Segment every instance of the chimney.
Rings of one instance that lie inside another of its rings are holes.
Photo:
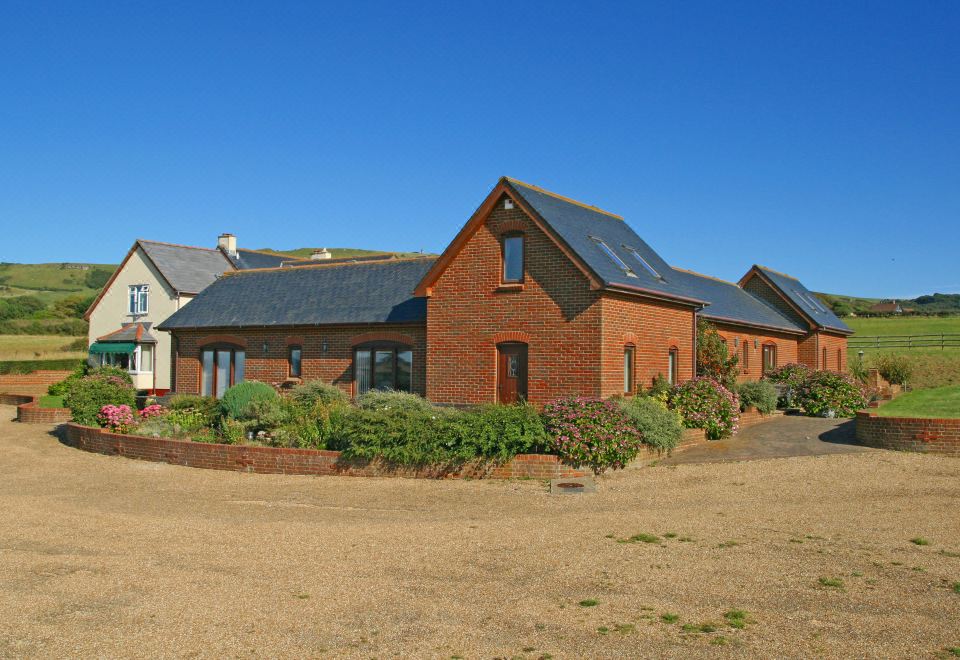
[[[320,261],[318,260],[322,260],[331,259],[332,255],[325,247],[320,249],[314,249],[311,254],[310,259]]]
[[[237,244],[235,235],[228,233],[223,233],[218,238],[218,247],[229,255],[234,257],[237,256]]]

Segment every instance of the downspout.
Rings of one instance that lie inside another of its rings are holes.
[[[698,346],[697,341],[698,309],[695,308],[693,313],[692,344],[693,351],[692,352],[692,376],[695,380],[697,376],[697,354]]]

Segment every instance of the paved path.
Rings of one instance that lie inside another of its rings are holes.
[[[854,437],[854,422],[850,420],[825,419],[796,416],[785,416],[779,419],[759,424],[749,428],[732,438],[697,445],[662,460],[660,464],[682,464],[736,461],[799,456],[811,456],[876,451],[856,444]]]

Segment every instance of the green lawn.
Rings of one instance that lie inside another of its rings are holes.
[[[40,398],[38,404],[40,408],[64,408],[63,396],[45,395]]]
[[[847,318],[842,320],[854,330],[857,336],[870,336],[909,335],[951,333],[960,334],[960,316],[938,317],[907,317]]]
[[[878,408],[878,415],[898,417],[960,418],[960,385],[930,389],[911,391]]]

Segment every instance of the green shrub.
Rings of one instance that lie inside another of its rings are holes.
[[[865,407],[867,402],[863,387],[849,375],[830,371],[817,371],[809,374],[805,381],[797,390],[796,401],[807,415],[827,417],[853,417],[857,411]]]
[[[740,406],[737,396],[716,380],[705,376],[686,382],[675,388],[670,401],[670,406],[679,412],[686,428],[703,428],[708,439],[718,439],[731,436],[738,428]]]
[[[57,396],[61,396],[65,395],[70,385],[74,382],[84,377],[87,373],[87,368],[86,364],[79,364],[69,376],[62,381],[50,385],[47,390],[49,395]]]
[[[739,357],[729,355],[727,346],[713,324],[703,319],[697,319],[697,325],[696,364],[698,376],[711,378],[721,383],[727,388],[732,390],[736,386],[739,369]]]
[[[622,468],[639,453],[642,446],[642,438],[621,408],[613,402],[587,397],[565,397],[545,405],[543,413],[551,447],[563,460],[576,466],[588,465],[597,475],[610,468]]]
[[[667,399],[672,391],[673,387],[663,375],[658,373],[654,378],[651,386],[647,393],[649,397],[665,400]]]
[[[65,405],[70,409],[73,420],[78,423],[89,426],[98,426],[98,414],[105,405],[126,405],[135,410],[136,405],[135,391],[129,380],[129,375],[126,379],[99,370],[85,377],[75,380],[68,386],[64,399]]]
[[[84,360],[72,359],[59,359],[55,360],[36,360],[14,361],[0,361],[0,375],[15,374],[29,374],[39,370],[72,370],[85,364]]]
[[[741,410],[745,410],[749,406],[755,406],[760,413],[769,414],[776,410],[778,399],[778,393],[776,387],[771,383],[767,381],[743,382],[737,388],[741,406]]]
[[[618,399],[618,403],[640,435],[644,443],[654,448],[659,452],[670,451],[678,445],[682,435],[683,429],[681,417],[676,411],[670,409],[661,401],[652,397],[640,396]]]
[[[320,380],[314,380],[303,383],[292,389],[289,396],[292,400],[305,409],[312,409],[316,404],[328,405],[347,402],[348,397],[340,388]]]
[[[812,371],[808,366],[797,363],[791,363],[768,372],[764,378],[774,383],[783,384],[793,388],[797,388],[801,386]]]
[[[547,437],[541,416],[533,406],[526,404],[515,405],[487,405],[471,411],[459,414],[448,412],[447,416],[459,427],[459,437],[464,448],[477,457],[504,462],[519,454],[535,451],[545,445]]]
[[[872,366],[877,369],[882,377],[892,384],[905,385],[912,378],[914,370],[914,365],[907,356],[901,354],[889,353],[882,353],[872,357]]]
[[[238,383],[227,389],[219,403],[221,415],[228,419],[237,419],[241,420],[248,419],[250,414],[249,409],[251,404],[255,401],[277,399],[276,391],[268,384],[252,380]]]
[[[395,410],[431,412],[436,410],[435,406],[421,396],[411,393],[392,390],[370,390],[356,399],[356,406],[362,409],[381,410]]]
[[[457,424],[458,413],[454,411],[426,411],[416,408],[350,408],[344,412],[336,425],[336,436],[332,444],[342,450],[345,457],[369,460],[380,459],[388,463],[403,465],[433,465],[451,467],[469,460],[475,456],[460,441],[460,429]]]

